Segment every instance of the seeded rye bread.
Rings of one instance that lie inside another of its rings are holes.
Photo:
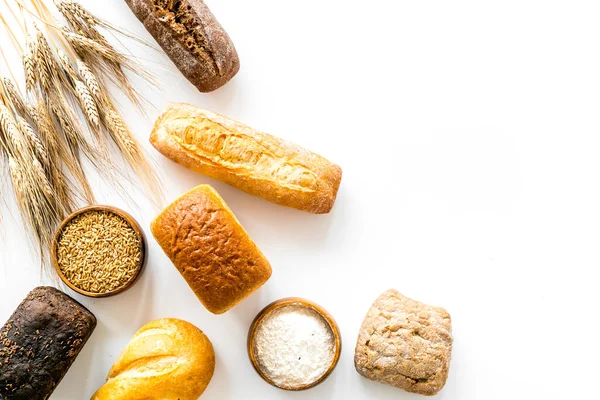
[[[91,335],[96,325],[96,317],[80,304],[62,292],[51,287],[38,287],[29,293],[0,331],[0,400],[47,400],[68,370]]]
[[[202,185],[185,194],[165,209],[151,224],[151,230],[156,240],[206,308],[214,314],[222,314],[247,297],[265,283],[271,275],[271,266],[260,250],[248,235],[235,216],[215,190],[210,185]]]
[[[442,389],[447,379],[451,355],[452,343],[450,315],[442,308],[427,305],[404,296],[395,290],[391,289],[382,294],[373,304],[363,322],[357,342],[355,353],[355,367],[359,374],[371,380],[393,386],[411,392],[426,395],[434,395]]]
[[[236,75],[240,67],[239,59],[234,45],[228,35],[202,0],[125,0],[130,8],[171,59],[186,78],[202,92],[209,92],[217,89],[225,84]]]

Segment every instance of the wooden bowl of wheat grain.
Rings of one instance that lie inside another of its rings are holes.
[[[51,261],[55,270],[63,282],[74,291],[89,297],[98,298],[114,296],[132,287],[140,276],[146,262],[146,243],[144,234],[140,226],[134,218],[124,211],[112,206],[100,205],[93,205],[75,211],[64,220],[56,231],[51,246]]]

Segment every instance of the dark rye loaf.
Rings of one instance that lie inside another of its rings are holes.
[[[210,92],[224,85],[239,72],[240,62],[233,43],[228,35],[202,0],[125,0],[133,12],[159,44],[187,79],[202,92]]]
[[[96,325],[96,319],[92,313],[67,295],[52,287],[38,287],[29,293],[0,331],[0,400],[47,400],[68,370],[92,333]]]

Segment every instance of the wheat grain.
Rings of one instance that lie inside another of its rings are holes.
[[[62,67],[65,72],[69,77],[73,77],[77,76],[77,74],[73,66],[69,57],[62,49],[58,49],[57,51],[58,59]]]
[[[30,117],[33,122],[37,125],[39,120],[38,118],[38,114],[37,110],[32,104],[27,101],[26,103],[25,101],[25,106],[27,113]]]
[[[39,208],[33,203],[28,180],[25,176],[25,172],[17,160],[13,157],[9,156],[8,166],[14,190],[21,213],[27,226],[36,233],[36,238],[40,241],[42,230],[40,222],[40,217],[37,213]]]
[[[124,61],[124,57],[107,47],[101,44],[96,41],[79,34],[63,30],[65,36],[73,46],[80,56],[84,58],[87,55],[99,56],[115,63],[120,63]]]
[[[119,146],[126,155],[130,158],[138,158],[139,149],[136,143],[132,138],[129,130],[122,118],[115,110],[108,110],[106,117],[107,126],[114,135]]]
[[[19,93],[13,82],[8,78],[4,77],[2,81],[4,86],[5,91],[10,101],[17,110],[19,112],[23,114],[29,114],[25,106],[24,102]]]
[[[54,192],[46,175],[44,168],[37,158],[34,158],[32,165],[35,176],[44,195],[49,203],[52,204],[54,203]]]
[[[36,66],[34,54],[37,54],[37,45],[28,35],[22,56],[25,76],[26,88],[27,91],[30,91],[34,89],[36,81],[36,72],[37,66]]]
[[[102,101],[102,92],[100,84],[96,76],[90,68],[84,61],[78,60],[77,65],[80,75],[90,92],[94,97],[98,101]]]
[[[41,161],[45,166],[50,166],[50,161],[47,152],[43,144],[34,131],[32,127],[28,124],[26,120],[20,116],[17,116],[16,119],[19,127],[21,131],[32,147],[36,155]]]
[[[142,240],[133,227],[122,217],[112,212],[92,210],[79,215],[67,223],[61,231],[57,245],[58,265],[68,281],[77,287],[84,290],[97,293],[105,293],[122,287],[135,277],[143,261]]]
[[[43,101],[39,101],[37,106],[29,105],[31,114],[37,125],[40,138],[44,143],[52,158],[60,157],[60,143],[58,138],[58,134],[56,131],[47,108]]]
[[[23,198],[26,196],[25,181],[23,178],[19,165],[13,157],[9,155],[9,160],[8,164],[12,182],[16,193],[18,197]]]
[[[0,103],[0,125],[2,129],[7,137],[10,145],[14,146],[13,151],[14,154],[21,154],[25,152],[25,144],[22,138],[19,133],[16,123],[11,114],[8,108],[2,103]]]
[[[88,88],[81,80],[75,78],[74,81],[77,96],[88,120],[94,127],[99,127],[99,116],[97,107],[93,97]]]
[[[57,119],[65,136],[67,145],[65,153],[70,161],[69,165],[72,173],[78,181],[84,196],[89,203],[94,203],[94,195],[88,180],[85,175],[80,156],[81,149],[98,170],[101,165],[96,157],[102,156],[96,153],[85,139],[80,134],[79,125],[75,117],[70,110],[67,103],[61,97],[50,98],[50,108]]]
[[[55,0],[55,4],[59,10],[67,20],[77,17],[89,25],[100,25],[101,21],[96,17],[90,13],[84,8],[79,4],[70,0]]]
[[[52,87],[52,79],[54,58],[50,46],[41,31],[37,31],[36,38],[37,39],[36,46],[37,50],[34,54],[34,60],[37,67],[38,78],[43,90],[50,91]]]

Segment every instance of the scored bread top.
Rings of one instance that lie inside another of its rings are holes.
[[[165,112],[158,118],[150,139],[153,146],[165,156],[187,168],[222,181],[246,192],[266,199],[274,203],[314,213],[328,213],[332,208],[336,198],[342,175],[341,168],[322,157],[299,146],[265,133],[259,132],[245,125],[215,113],[184,103],[170,104]]]
[[[271,266],[265,257],[243,228],[233,213],[214,189],[208,185],[202,185],[185,194],[169,206],[152,222],[151,231],[159,244],[200,300],[210,312],[217,314],[224,313],[264,284],[271,276]]]
[[[210,92],[224,85],[239,72],[240,62],[233,42],[207,6],[202,0],[125,0],[133,12],[189,81],[193,84],[202,92]]]
[[[153,321],[142,327],[133,337],[110,370],[105,384],[97,391],[91,400],[138,399],[165,399],[196,400],[204,391],[213,376],[215,365],[215,356],[213,347],[207,336],[195,326],[183,320],[168,318]]]

